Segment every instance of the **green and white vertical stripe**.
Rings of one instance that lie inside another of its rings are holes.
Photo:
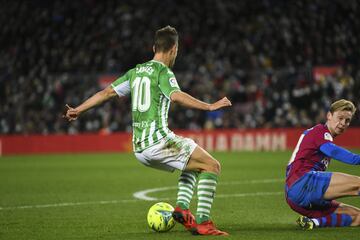
[[[145,127],[139,127],[135,128],[133,136],[133,140],[135,149],[135,151],[141,151],[151,146],[156,143],[161,139],[167,136],[171,132],[168,127],[167,120],[168,122],[168,113],[170,105],[170,100],[164,96],[160,94],[159,105],[157,115],[157,120],[153,120],[152,122],[146,122]]]
[[[192,199],[194,191],[194,187],[195,187],[197,181],[197,177],[198,173],[193,171],[183,171],[179,178],[178,185],[178,192],[176,205],[181,207],[183,209],[189,209],[191,199]]]
[[[200,174],[199,179],[197,192],[198,198],[197,210],[196,215],[196,221],[197,223],[201,223],[210,219],[210,212],[214,198],[215,193],[216,191],[217,179],[217,175],[213,173],[207,172],[205,172]]]

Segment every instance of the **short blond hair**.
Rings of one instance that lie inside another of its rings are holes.
[[[330,107],[330,112],[333,113],[337,111],[349,111],[354,115],[355,111],[356,113],[356,108],[354,104],[352,102],[345,99],[340,99],[340,100],[333,102]]]

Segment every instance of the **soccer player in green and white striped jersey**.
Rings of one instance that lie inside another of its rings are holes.
[[[111,85],[118,95],[121,96],[127,95],[131,90],[132,104],[133,134],[133,147],[135,152],[141,152],[158,142],[172,132],[168,128],[167,120],[170,103],[170,95],[175,91],[180,90],[174,74],[163,62],[152,60],[143,64],[139,64],[134,68],[129,70],[126,74],[119,78]]]
[[[225,97],[212,104],[205,103],[181,91],[174,74],[171,69],[174,65],[178,49],[178,34],[175,28],[168,26],[157,31],[155,35],[155,41],[153,49],[155,54],[152,60],[138,65],[113,82],[110,86],[95,94],[77,107],[73,108],[67,105],[68,109],[64,117],[71,121],[76,120],[80,114],[97,105],[115,96],[121,97],[131,95],[131,103],[133,126],[133,148],[136,158],[142,163],[147,166],[171,172],[177,169],[182,171],[179,180],[176,207],[173,214],[174,218],[194,234],[207,235],[229,235],[217,229],[210,218],[210,212],[216,190],[217,180],[220,170],[220,163],[192,140],[175,135],[168,127],[168,113],[171,101],[187,107],[210,111],[216,110],[223,107],[231,106],[231,102]],[[197,185],[198,204],[195,218],[189,209],[190,202]]]

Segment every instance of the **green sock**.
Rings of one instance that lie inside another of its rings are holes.
[[[191,199],[192,199],[193,194],[195,185],[196,185],[198,173],[193,171],[183,171],[179,178],[178,185],[178,192],[176,205],[180,207],[182,209],[189,209]]]
[[[210,212],[214,197],[216,189],[217,181],[218,176],[216,174],[208,172],[204,172],[199,175],[198,189],[197,192],[198,198],[198,202],[196,216],[196,222],[199,224],[205,221],[210,220]]]

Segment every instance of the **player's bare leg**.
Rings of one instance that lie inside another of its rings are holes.
[[[220,163],[215,159],[206,151],[202,148],[198,146],[197,146],[193,152],[191,156],[187,165],[186,170],[196,171],[201,172],[210,172],[215,174],[219,176],[221,169]]]
[[[360,194],[360,177],[342,173],[334,172],[332,175],[329,186],[324,195],[324,199],[330,200],[339,198],[347,196],[359,196]]]

